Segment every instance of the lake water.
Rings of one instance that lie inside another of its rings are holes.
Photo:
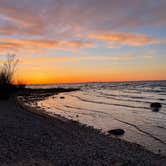
[[[166,156],[166,81],[148,81],[146,82],[131,82],[97,83],[67,84],[55,85],[51,85],[39,86],[47,88],[58,87],[78,87],[81,89],[78,91],[63,93],[49,97],[37,103],[37,105],[45,109],[49,114],[56,114],[60,115],[69,119],[75,120],[87,125],[92,126],[105,132],[112,129],[121,128],[125,130],[125,134],[119,138],[142,145],[148,149],[156,153],[160,153]],[[153,112],[150,108],[150,104],[153,102],[158,102],[162,104],[162,109],[158,112]]]

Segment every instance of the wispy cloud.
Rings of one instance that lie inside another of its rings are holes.
[[[42,20],[42,19],[39,14],[35,14],[33,10],[32,9],[33,4],[26,5],[25,2],[20,3],[20,2],[16,0],[11,2],[12,1],[6,0],[1,0],[0,3],[0,34],[11,35],[11,34],[24,35],[41,35],[44,31],[45,28],[44,23]]]
[[[94,47],[96,46],[92,43],[88,41],[75,41],[77,40],[69,41],[64,41],[46,40],[35,40],[19,39],[7,38],[4,38],[0,39],[0,51],[12,51],[27,50],[35,52],[38,51],[46,49],[58,49],[71,48],[69,47],[78,49],[83,48]]]
[[[91,33],[90,38],[103,41],[108,42],[108,45],[109,43],[110,47],[114,47],[115,45],[115,47],[124,45],[135,46],[140,46],[148,44],[159,44],[160,42],[159,40],[155,39],[152,37],[148,35],[144,34],[131,33],[119,32],[114,32],[110,33],[106,33],[102,34],[104,33],[92,34]]]
[[[131,55],[119,56],[113,56],[111,55],[107,56],[99,55],[97,56],[71,56],[59,57],[61,56],[57,57],[42,57],[44,56],[36,58],[34,57],[35,58],[30,57],[32,58],[26,58],[21,61],[21,64],[30,64],[30,65],[38,63],[49,64],[56,62],[65,62],[82,61],[103,61],[107,60],[114,61],[129,61],[137,59],[151,59],[155,57],[153,56],[144,55],[146,56]]]
[[[76,41],[72,40],[74,41],[62,42],[62,45],[66,46],[65,45],[69,47],[78,48],[78,49],[81,48],[95,48],[96,47],[95,44],[89,41],[80,41],[74,40]]]
[[[136,0],[117,0],[91,0],[93,1],[85,0],[79,0],[75,1],[71,0],[55,1],[49,0],[45,1],[41,0],[37,1],[28,0],[30,1],[10,0],[0,0],[0,19],[3,19],[4,22],[0,21],[0,26],[9,29],[9,23],[12,30],[13,34],[24,35],[48,35],[52,37],[57,37],[55,36],[63,37],[76,36],[81,33],[85,35],[87,32],[98,31],[104,31],[120,29],[122,28],[133,29],[140,27],[164,26],[166,25],[166,21],[165,17],[166,13],[166,0],[160,0],[157,4],[155,0],[148,0],[144,1]],[[5,33],[12,33],[6,30]]]
[[[22,39],[2,38],[4,39],[0,39],[0,50],[3,51],[16,51],[23,50],[38,51],[44,49],[55,48],[59,47],[59,43],[60,44],[58,41],[42,40],[28,40]]]

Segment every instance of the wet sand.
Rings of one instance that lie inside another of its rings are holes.
[[[142,147],[138,145],[126,142],[119,139],[110,137],[103,134],[96,130],[89,127],[84,126],[72,121],[63,121],[57,118],[49,118],[35,114],[19,107],[12,98],[8,101],[0,101],[0,166],[29,166],[33,165],[44,166],[61,166],[65,165],[82,166],[88,165],[101,166],[103,165],[108,166],[112,165],[117,166],[134,166],[141,165],[150,166],[154,165],[159,166],[164,166],[166,162],[166,158],[152,153],[146,150]]]

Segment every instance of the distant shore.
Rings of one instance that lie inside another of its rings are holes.
[[[164,166],[166,162],[166,158],[162,156],[154,154],[146,150],[137,144],[131,143],[107,136],[92,128],[85,126],[73,121],[66,120],[66,121],[59,118],[54,118],[47,115],[39,109],[31,109],[23,100],[21,97],[17,100],[11,99],[7,101],[0,101],[0,165],[19,166],[28,166],[32,165],[47,166],[58,166],[69,165],[80,166],[91,165],[97,166],[97,165],[132,166],[142,165],[149,166]],[[24,91],[24,97],[30,95],[32,100],[35,98],[42,99],[44,92],[46,97],[52,94],[56,94],[65,91],[61,90],[52,92],[48,90],[47,96],[45,91],[37,91],[28,89],[30,90],[25,93]]]

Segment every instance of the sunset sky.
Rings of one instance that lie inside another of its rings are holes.
[[[0,63],[4,63],[4,58],[7,53],[13,53],[17,55],[19,63],[15,77],[16,82],[33,83],[53,83],[99,81],[119,81],[142,80],[166,80],[166,0],[0,0]]]

